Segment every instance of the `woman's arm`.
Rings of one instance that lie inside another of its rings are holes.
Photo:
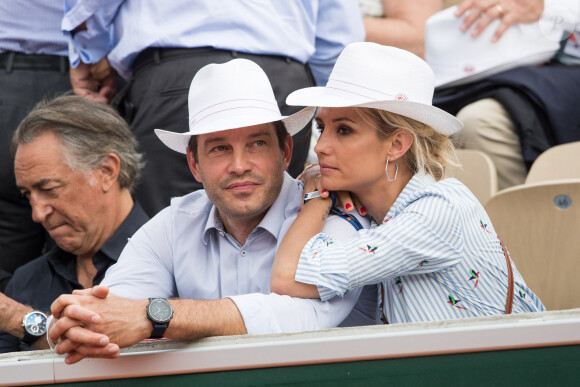
[[[270,288],[271,292],[304,298],[319,298],[317,287],[314,285],[305,284],[294,280],[297,266],[302,250],[306,244],[312,237],[321,232],[329,213],[332,203],[331,198],[323,198],[321,197],[307,201],[280,244],[272,267]]]
[[[425,22],[429,17],[443,8],[443,2],[440,0],[407,0],[403,1],[397,0],[382,0],[385,17],[381,18],[365,18],[364,22],[366,33],[366,41],[379,43],[404,49],[414,53],[420,57],[424,57],[424,50],[425,42],[424,38],[425,30]]]

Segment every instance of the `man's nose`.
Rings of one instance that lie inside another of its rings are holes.
[[[53,212],[53,208],[47,201],[40,198],[36,194],[31,194],[30,200],[30,204],[32,208],[32,220],[38,223],[43,223],[48,215],[49,215]]]
[[[232,159],[230,165],[230,172],[241,175],[245,173],[251,169],[251,161],[250,163],[248,152],[245,151],[245,149],[234,149],[232,153]]]

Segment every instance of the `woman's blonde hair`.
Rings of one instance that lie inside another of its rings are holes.
[[[437,181],[444,179],[446,166],[450,164],[457,165],[457,159],[452,141],[445,135],[438,132],[430,126],[410,118],[383,110],[358,107],[360,108],[354,108],[361,117],[376,127],[377,135],[380,140],[385,139],[389,137],[399,130],[403,130],[411,134],[413,138],[413,143],[407,153],[403,156],[403,160],[410,170],[417,174],[429,174]]]

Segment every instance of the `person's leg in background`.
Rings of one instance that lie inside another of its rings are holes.
[[[508,113],[501,104],[494,99],[489,98],[477,101],[466,106],[458,112],[457,116],[464,124],[464,128],[452,137],[458,148],[479,150],[489,155],[496,167],[498,175],[498,190],[524,183],[527,172],[522,155],[519,137]]]

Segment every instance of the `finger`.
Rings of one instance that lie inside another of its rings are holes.
[[[61,313],[61,317],[67,317],[84,323],[91,324],[89,323],[97,324],[101,322],[101,316],[97,313],[89,309],[79,305],[68,305]]]
[[[474,23],[485,16],[485,11],[494,5],[494,0],[481,0],[477,1],[474,1],[471,7],[465,17],[459,29],[463,32],[465,32],[471,28]]]
[[[94,286],[96,287],[91,288],[91,295],[103,299],[107,297],[109,293],[109,288],[105,286],[101,285]]]
[[[351,194],[351,196],[353,200],[355,208],[357,208],[358,211],[360,215],[365,216],[367,215],[367,211],[366,208],[360,200],[356,196]]]
[[[495,6],[494,6],[487,9],[482,15],[479,19],[476,25],[471,32],[471,36],[474,38],[478,37],[485,29],[492,22],[496,19],[501,17],[500,13]]]
[[[296,178],[304,183],[308,178],[314,174],[318,174],[320,172],[320,168],[319,164],[312,164],[308,166],[304,169],[304,171]]]
[[[342,205],[347,213],[353,211],[354,207],[354,203],[351,197],[350,192],[346,191],[339,191],[334,193],[337,198],[337,203],[343,204]]]
[[[77,320],[65,317],[55,321],[51,326],[48,331],[49,339],[53,342],[59,341],[59,338],[66,336],[68,332],[76,327],[82,326],[82,322]]]
[[[75,347],[80,344],[98,347],[104,347],[110,343],[108,336],[90,330],[81,326],[74,326],[68,330],[62,335],[59,344],[56,346],[62,346],[61,348],[63,352],[69,352],[71,348],[67,347]],[[69,342],[75,343],[73,345]],[[67,345],[61,345],[65,343]]]
[[[492,38],[492,42],[497,42],[509,28],[511,25],[515,24],[515,21],[509,15],[505,15],[502,19],[502,21],[494,33],[493,37]]]
[[[456,17],[460,17],[468,10],[473,6],[474,2],[473,0],[467,0],[458,4],[455,14]]]
[[[78,303],[78,296],[65,294],[58,297],[51,305],[51,312],[53,316],[57,319],[59,319],[61,314],[65,307],[69,305]]]
[[[118,348],[117,351],[106,354],[101,354],[89,355],[76,351],[74,351],[68,354],[68,355],[65,359],[65,363],[69,365],[74,364],[87,357],[93,357],[113,359],[118,358],[120,355]]]
[[[89,295],[92,289],[93,288],[86,288],[84,289],[77,289],[73,290],[72,294],[74,295],[83,296]]]

